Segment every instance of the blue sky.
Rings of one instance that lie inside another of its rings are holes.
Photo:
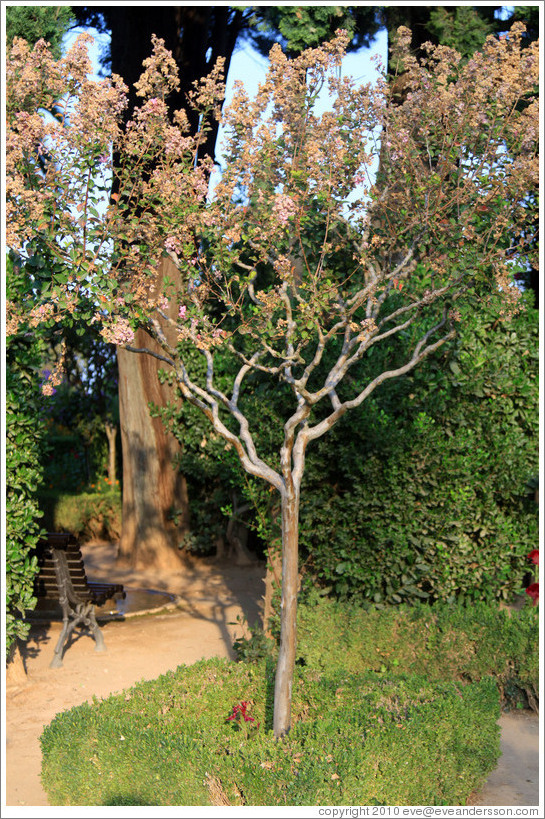
[[[231,63],[229,74],[227,80],[227,100],[235,80],[242,80],[250,96],[256,91],[259,83],[263,81],[267,68],[268,60],[260,54],[247,42],[236,47]],[[375,74],[375,68],[371,61],[372,55],[379,54],[385,62],[387,53],[387,36],[385,31],[379,31],[371,48],[363,48],[346,56],[343,65],[345,72],[358,80],[367,81]],[[95,43],[90,49],[90,55],[96,76],[98,78],[100,50],[108,45],[109,37],[106,33],[102,34],[93,29],[86,29],[95,39]],[[73,41],[84,29],[80,27],[71,32],[65,37],[64,46],[66,50]]]
[[[250,97],[254,96],[260,83],[264,81],[269,61],[247,43],[243,43],[236,48],[232,58],[226,84],[226,104],[230,101],[235,81],[242,81]],[[343,62],[343,71],[346,76],[351,76],[362,83],[371,81],[378,76],[376,65],[372,59],[378,55],[386,65],[387,53],[387,31],[379,31],[372,46],[346,55]],[[93,29],[84,29],[95,38],[89,49],[89,55],[93,65],[94,77],[98,80],[100,67],[99,59],[101,51],[108,45],[109,38],[108,34],[102,34]],[[64,48],[67,50],[83,28],[78,28],[68,34],[64,41]],[[221,146],[222,134],[219,130],[216,158],[221,162]],[[327,108],[327,100],[324,98],[323,109]],[[210,183],[214,186],[214,175]]]

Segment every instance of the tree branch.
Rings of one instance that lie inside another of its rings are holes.
[[[445,314],[441,321],[429,330],[420,340],[415,347],[411,359],[403,365],[395,369],[383,372],[374,378],[361,393],[353,399],[339,404],[329,416],[313,427],[306,430],[305,435],[309,441],[318,438],[326,432],[349,410],[358,406],[383,382],[407,373],[416,367],[425,357],[434,352],[455,336],[455,331],[451,330],[435,342],[431,344],[427,344],[430,338],[444,327],[447,321]]]

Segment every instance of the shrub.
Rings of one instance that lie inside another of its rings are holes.
[[[497,321],[497,310],[492,306],[471,317],[458,343],[409,376],[382,385],[361,409],[343,420],[308,448],[300,515],[300,539],[304,582],[311,587],[317,584],[339,598],[389,605],[424,600],[510,600],[522,590],[528,569],[526,555],[537,545],[538,523],[535,504],[526,496],[525,483],[538,466],[538,312],[529,306],[518,316],[503,323]],[[278,501],[265,484],[245,475],[221,438],[207,429],[198,411],[182,401],[181,410],[171,407],[159,413],[183,442],[182,470],[187,477],[194,516],[194,543],[209,546],[227,525],[221,511],[236,496],[252,508],[247,520],[266,545],[279,538]],[[281,444],[282,418],[288,397],[281,384],[269,391],[257,377],[245,387],[245,413],[255,420],[257,449],[266,461]],[[386,365],[377,352],[354,373],[355,382],[346,384],[347,395]],[[399,354],[393,341],[385,354],[394,358]]]
[[[44,463],[44,486],[61,493],[69,488],[72,492],[80,490],[85,486],[88,480],[88,472],[86,454],[81,442],[80,437],[66,426],[56,422],[49,416],[47,427],[47,439],[49,450],[49,454]]]
[[[359,673],[374,671],[380,674],[409,674],[425,675],[430,681],[451,680],[479,681],[490,676],[495,678],[502,701],[506,704],[528,704],[536,709],[539,695],[539,622],[537,609],[530,605],[513,612],[479,602],[468,606],[437,603],[432,606],[425,604],[366,610],[353,604],[345,604],[311,595],[311,600],[299,607],[298,663],[325,670],[348,668]]]
[[[522,314],[501,325],[492,307],[470,320],[456,347],[400,382],[382,386],[375,398],[366,401],[366,411],[340,425],[310,451],[301,508],[301,544],[310,585],[317,583],[339,597],[385,604],[429,600],[510,600],[521,591],[528,566],[526,555],[538,544],[538,520],[535,504],[526,496],[525,483],[538,467],[538,313],[529,306]]]
[[[494,604],[477,603],[467,606],[437,602],[433,606],[423,603],[382,608],[359,606],[355,603],[326,598],[314,591],[299,605],[297,651],[297,664],[326,671],[348,668],[353,672],[394,675],[406,673],[424,675],[431,680],[478,681],[489,676],[495,679],[504,706],[528,706],[537,711],[539,694],[539,622],[537,609],[529,605],[515,611],[500,609]],[[234,642],[234,650],[239,661],[252,662],[265,657],[275,658],[277,646],[274,639],[267,638],[260,627],[252,626],[249,637],[241,637]],[[278,632],[273,621],[272,633],[278,641]]]
[[[9,338],[6,344],[6,579],[6,649],[9,657],[17,638],[26,639],[29,627],[21,618],[25,611],[34,608],[36,601],[33,595],[33,582],[37,569],[36,558],[29,558],[29,552],[36,544],[42,531],[39,522],[41,515],[35,495],[42,477],[41,462],[45,424],[43,417],[39,383],[41,343],[34,334],[26,333],[22,327],[21,332]],[[11,258],[8,258],[6,268],[7,277],[6,290],[8,298],[26,285],[19,268],[13,266]]]
[[[25,409],[20,402],[20,398],[12,387],[12,374],[8,370],[8,384],[6,396],[6,648],[9,655],[16,638],[26,639],[29,626],[20,619],[25,611],[34,608],[36,601],[33,595],[33,580],[37,570],[36,559],[29,556],[30,550],[37,542],[41,532],[39,523],[40,513],[35,497],[36,485],[40,478],[39,451],[40,428],[28,402]]]
[[[40,491],[40,504],[45,513],[44,522],[49,531],[65,531],[73,533],[76,537],[86,539],[101,539],[114,541],[120,538],[121,528],[122,499],[118,488],[108,491],[95,491],[85,492],[75,495],[44,491]],[[96,486],[91,488],[97,490]]]
[[[52,805],[282,805],[335,804],[463,805],[496,764],[499,755],[498,692],[491,680],[468,684],[432,683],[421,677],[386,678],[373,673],[361,675],[340,671],[324,673],[309,669],[299,669],[294,684],[294,727],[281,743],[272,736],[272,665],[266,661],[250,665],[214,659],[176,670],[100,702],[83,705],[57,716],[41,736],[43,759],[42,779]],[[246,732],[228,718],[243,700],[245,713],[254,718]]]

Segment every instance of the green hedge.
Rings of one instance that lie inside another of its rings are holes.
[[[425,604],[365,610],[355,605],[340,603],[313,595],[307,604],[299,606],[297,654],[299,664],[323,670],[349,668],[354,672],[363,673],[371,671],[384,675],[409,674],[425,675],[430,681],[450,680],[475,682],[493,675],[503,704],[531,706],[537,710],[539,697],[539,610],[529,605],[519,610],[511,611],[482,603],[466,606],[437,603],[432,606]]]
[[[101,539],[114,541],[119,539],[121,531],[122,503],[121,494],[118,488],[110,491],[82,493],[75,495],[43,490],[39,494],[40,506],[44,513],[44,526],[51,531],[66,531],[85,539]]]
[[[36,601],[33,595],[33,582],[37,569],[36,559],[29,556],[31,549],[36,545],[41,533],[40,521],[41,515],[37,500],[37,490],[42,478],[41,460],[43,455],[45,424],[40,386],[40,368],[44,343],[35,331],[21,326],[17,332],[6,339],[6,398],[5,402],[6,438],[6,501],[5,505],[6,525],[6,651],[9,658],[18,638],[25,640],[30,626],[21,619],[25,611],[34,608]],[[8,256],[6,264],[6,297],[16,301],[29,285],[21,271]]]
[[[470,793],[481,786],[499,758],[498,691],[492,679],[477,683],[433,682],[418,676],[391,678],[375,674],[354,674],[341,670],[324,673],[314,669],[298,669],[294,685],[294,726],[285,741],[277,742],[270,731],[274,668],[265,660],[252,665],[215,659],[176,669],[152,682],[142,682],[126,692],[60,713],[44,731],[41,740],[43,759],[42,780],[51,805],[146,805],[163,806],[227,804],[252,806],[377,804],[420,805],[465,805]],[[255,721],[239,724],[227,719],[242,700]]]
[[[301,503],[301,549],[310,585],[319,584],[336,596],[386,604],[430,600],[511,600],[523,589],[529,566],[526,555],[538,545],[538,518],[536,504],[526,496],[525,483],[538,472],[538,360],[538,313],[530,307],[520,315],[502,324],[492,308],[471,318],[454,347],[408,376],[382,386],[364,405],[309,449]]]
[[[6,398],[6,648],[8,656],[17,638],[26,639],[30,626],[21,619],[25,611],[33,609],[37,601],[33,594],[33,582],[37,569],[36,558],[29,557],[29,552],[37,542],[41,532],[39,520],[41,516],[35,496],[37,483],[40,479],[40,423],[36,416],[36,401],[33,408],[27,392],[23,401],[23,394],[19,392],[13,372],[9,372]]]
[[[420,600],[511,600],[524,588],[529,569],[526,556],[538,543],[538,517],[535,503],[527,497],[525,483],[538,472],[539,332],[538,312],[529,306],[520,315],[501,323],[494,305],[466,318],[460,338],[406,376],[382,384],[358,409],[346,414],[333,429],[308,447],[300,510],[301,567],[308,586],[318,585],[335,597],[389,605]],[[237,498],[238,506],[250,505],[243,519],[253,525],[263,544],[273,544],[280,534],[278,497],[267,484],[244,474],[223,440],[211,432],[203,415],[183,401],[179,410],[173,407],[158,412],[184,444],[180,467],[187,478],[192,510],[192,546],[208,550],[227,525],[222,511]],[[271,390],[257,375],[247,382],[241,399],[261,457],[275,465],[282,440],[286,411],[293,401],[287,386],[280,383]],[[403,362],[404,339],[399,338],[382,351],[374,347],[338,389],[343,398],[351,398],[376,374]],[[318,407],[313,422],[321,418]]]

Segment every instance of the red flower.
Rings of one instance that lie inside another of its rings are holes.
[[[226,721],[239,720],[241,716],[245,722],[253,722],[256,720],[247,713],[248,702],[244,701],[238,705],[234,705],[232,714],[228,717]]]
[[[538,604],[539,594],[539,582],[534,582],[526,589],[526,593],[531,597],[534,605]]]
[[[539,561],[539,550],[535,549],[534,548],[527,556],[530,561],[535,565],[538,565]]]

